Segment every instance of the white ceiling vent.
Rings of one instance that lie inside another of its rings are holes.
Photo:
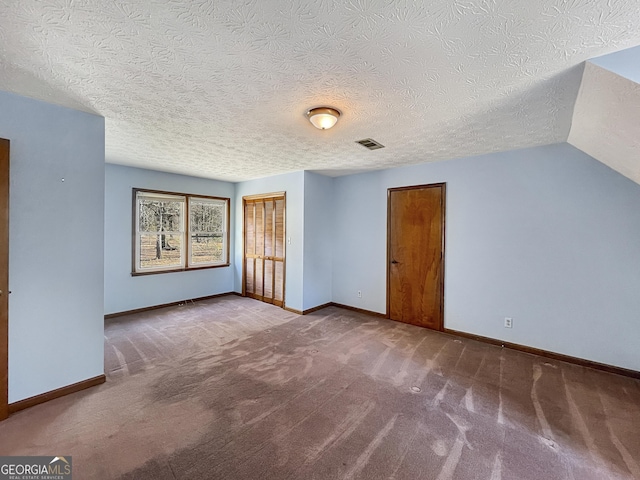
[[[374,150],[382,148],[385,146],[381,144],[370,138],[369,138],[361,140],[355,142],[369,149],[370,150]]]

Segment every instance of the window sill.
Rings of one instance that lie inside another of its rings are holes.
[[[161,270],[157,270],[142,272],[131,272],[131,276],[143,276],[161,274],[181,272],[186,272],[200,270],[211,269],[225,267],[229,267],[231,263],[227,263],[223,264],[213,265],[193,267],[172,269]]]

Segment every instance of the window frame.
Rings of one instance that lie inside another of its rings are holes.
[[[217,268],[230,266],[230,198],[195,194],[190,194],[143,188],[132,188],[132,236],[131,240],[132,250],[131,276],[140,276]],[[139,220],[138,197],[139,193],[154,195],[183,202],[182,214],[183,218],[181,229],[182,239],[181,266],[159,267],[138,269],[139,258],[138,231]],[[191,199],[222,202],[225,206],[225,216],[222,233],[223,245],[223,259],[221,263],[210,264],[196,263],[191,266],[191,254],[192,250],[189,206]]]

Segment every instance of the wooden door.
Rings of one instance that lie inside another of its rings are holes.
[[[244,227],[243,295],[279,306],[284,306],[285,258],[285,193],[243,197]]]
[[[443,266],[444,251],[445,183],[422,186],[388,189],[388,315],[394,320],[438,330],[443,330],[444,277]]]
[[[8,273],[9,261],[9,140],[0,139],[0,420],[6,419],[8,415],[8,297],[9,293],[8,288],[9,277]]]

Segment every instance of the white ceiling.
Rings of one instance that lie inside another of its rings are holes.
[[[334,175],[566,141],[585,59],[640,44],[640,3],[636,0],[440,0],[424,1],[380,0],[213,0],[115,1],[93,0],[0,0],[0,89],[100,114],[106,118],[106,158],[108,162],[234,181],[305,169]],[[328,131],[317,131],[303,116],[308,108],[321,105],[337,106],[344,113],[336,127]],[[353,142],[370,136],[387,147],[371,152]]]
[[[574,110],[574,116],[568,142],[593,157],[634,181],[640,184],[640,84],[594,64],[588,61]]]

